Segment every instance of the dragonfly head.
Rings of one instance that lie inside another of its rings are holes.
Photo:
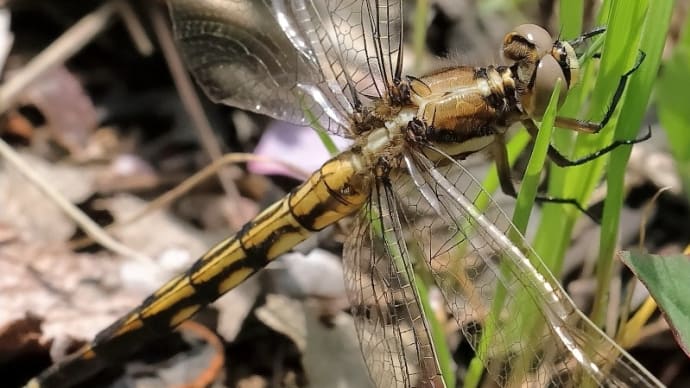
[[[522,105],[526,113],[531,117],[540,118],[546,109],[557,82],[560,78],[562,84],[560,90],[559,103],[563,102],[570,86],[576,82],[579,74],[579,63],[575,52],[571,45],[567,42],[554,39],[548,32],[541,27],[533,24],[524,24],[517,27],[504,38],[502,53],[508,59],[514,61],[512,68],[517,79],[516,84]]]

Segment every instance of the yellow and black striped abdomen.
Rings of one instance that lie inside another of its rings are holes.
[[[77,376],[87,377],[109,360],[116,361],[130,354],[137,345],[169,331],[193,315],[199,310],[236,286],[277,257],[308,237],[312,233],[334,223],[358,210],[369,197],[369,183],[360,170],[362,165],[360,157],[350,151],[346,151],[326,163],[303,184],[283,199],[269,207],[248,223],[234,236],[222,241],[206,253],[186,272],[172,279],[151,295],[138,307],[98,334],[92,344],[86,347],[66,361],[44,372],[38,380],[32,381],[33,386],[60,386],[63,379],[68,379],[73,382]]]

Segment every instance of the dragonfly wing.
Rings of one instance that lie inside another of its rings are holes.
[[[391,86],[400,80],[402,68],[402,0],[386,1],[373,0],[361,1],[328,1],[327,14],[333,27],[328,31],[332,34],[331,41],[336,42],[340,58],[339,63],[345,69],[337,77],[344,93],[348,94],[347,88],[353,86],[359,92],[360,98],[366,105],[372,96],[377,97],[385,96],[392,90]]]
[[[170,0],[169,4],[176,40],[189,68],[208,96],[214,101],[300,125],[313,125],[317,123],[331,132],[350,138],[352,103],[333,85],[334,81],[322,70],[326,50],[334,51],[326,40],[316,44],[315,28],[322,28],[316,20],[309,19],[309,8],[301,1],[258,1],[206,0]]]
[[[345,282],[352,307],[352,311],[363,354],[375,385],[379,387],[443,387],[443,385],[426,321],[419,304],[419,296],[413,287],[414,275],[409,259],[398,209],[398,201],[389,187],[379,183],[370,202],[356,216],[354,228],[345,245]]]
[[[408,180],[399,179],[400,184],[395,186],[396,197],[402,199],[404,208],[414,209],[408,218],[413,233],[408,238],[417,242],[421,256],[443,294],[452,313],[467,339],[481,357],[488,371],[501,387],[533,383],[537,386],[578,386],[586,380],[602,386],[660,386],[659,382],[583,315],[514,226],[472,176],[460,163],[450,158],[434,165],[419,151],[412,150],[403,157],[407,167],[404,175]],[[482,195],[496,211],[491,214],[478,211],[475,204]],[[514,245],[507,236],[513,236]]]

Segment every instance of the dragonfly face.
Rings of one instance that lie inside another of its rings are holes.
[[[503,52],[513,63],[507,66],[455,67],[417,78],[402,76],[402,1],[265,1],[171,0],[170,6],[178,44],[199,84],[213,100],[294,123],[321,126],[331,132],[354,140],[354,146],[327,162],[302,185],[248,223],[237,234],[216,245],[183,274],[169,281],[133,311],[100,333],[94,342],[64,363],[54,366],[33,382],[37,386],[63,386],[91,372],[109,360],[124,359],[134,346],[155,334],[168,331],[311,234],[349,215],[355,218],[344,252],[345,281],[360,342],[373,382],[380,387],[444,387],[428,324],[415,283],[414,265],[423,266],[447,300],[448,307],[470,344],[478,350],[489,374],[501,385],[523,384],[577,386],[583,378],[596,384],[618,386],[655,386],[660,383],[583,316],[531,250],[521,251],[505,235],[518,234],[503,212],[488,218],[473,203],[484,191],[457,160],[488,147],[504,150],[503,135],[510,124],[540,117],[558,78],[568,87],[576,77],[578,62],[569,44],[553,40],[545,30],[533,25],[521,26],[504,38]],[[525,326],[536,311],[542,323]],[[506,291],[501,303],[496,302],[497,286]],[[486,322],[492,309],[496,312],[489,330]],[[534,335],[527,342],[520,335],[527,330]]]
[[[547,106],[552,93],[558,80],[564,83],[559,101],[563,101],[571,84],[576,82],[579,69],[578,59],[574,50],[568,42],[554,40],[548,32],[536,25],[528,24],[519,26],[505,37],[502,51],[505,57],[515,62],[513,73],[516,80],[517,91],[524,90],[520,95],[520,101],[526,114],[530,117],[541,118]]]

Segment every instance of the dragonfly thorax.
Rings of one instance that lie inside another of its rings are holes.
[[[482,150],[494,142],[496,136],[502,135],[510,125],[525,117],[518,98],[518,94],[512,70],[504,66],[474,67],[461,66],[452,68],[447,68],[420,78],[408,77],[411,103],[417,106],[417,118],[425,129],[421,134],[426,141],[441,149],[447,154],[456,158],[463,158],[468,155]],[[431,154],[426,156],[436,160]]]
[[[503,55],[514,63],[508,66],[475,67],[463,66],[443,69],[419,78],[407,77],[410,102],[417,107],[417,117],[425,127],[424,138],[454,158],[461,158],[484,149],[495,142],[496,138],[502,136],[511,125],[521,120],[541,118],[559,79],[563,84],[560,90],[560,102],[562,102],[570,86],[577,78],[579,66],[575,52],[569,43],[555,40],[542,27],[527,24],[518,27],[504,38]],[[433,159],[433,155],[426,155]]]

